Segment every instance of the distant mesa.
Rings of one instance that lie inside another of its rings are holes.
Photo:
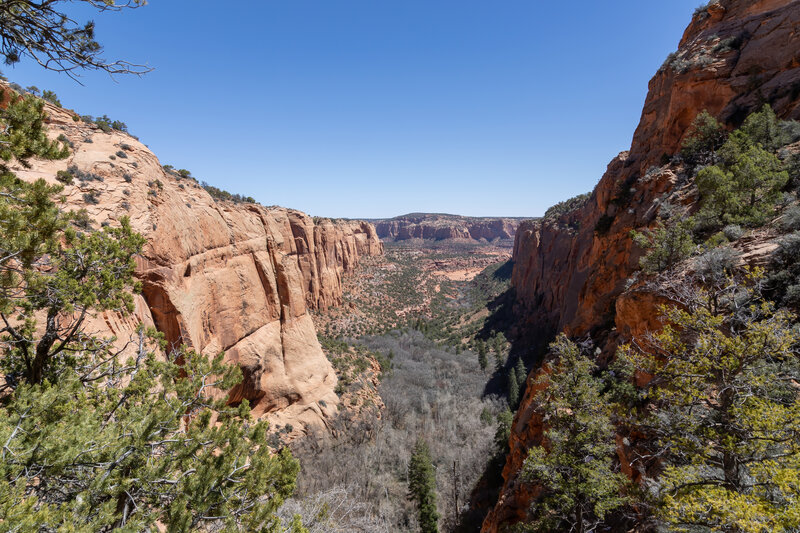
[[[433,240],[437,241],[450,240],[491,242],[509,240],[513,240],[520,223],[529,218],[501,217],[470,217],[457,215],[437,213],[411,213],[388,219],[374,219],[370,220],[374,225],[379,238],[389,242],[416,239]]]

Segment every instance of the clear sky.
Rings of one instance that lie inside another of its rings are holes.
[[[27,62],[2,69],[11,81],[55,91],[66,108],[121,120],[166,163],[191,170],[197,178],[235,193],[250,195],[263,204],[297,208],[314,215],[338,217],[389,217],[409,212],[445,212],[479,216],[538,216],[553,203],[592,189],[617,152],[629,148],[650,80],[668,53],[674,50],[699,0],[644,1],[640,0],[545,2],[538,0],[269,0],[234,2],[199,0],[151,0],[149,5],[133,11],[104,15],[72,10],[78,19],[94,18],[106,57],[144,63],[156,69],[142,78],[84,74],[80,84]]]

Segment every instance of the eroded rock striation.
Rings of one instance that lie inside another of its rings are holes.
[[[627,288],[631,274],[637,269],[641,251],[632,242],[630,230],[652,225],[664,199],[690,206],[697,201],[675,171],[660,164],[679,151],[682,139],[697,114],[706,109],[730,127],[737,127],[747,115],[768,102],[781,118],[800,119],[800,2],[783,0],[720,0],[697,12],[683,36],[677,52],[671,55],[651,81],[642,116],[629,151],[616,156],[590,197],[572,210],[557,217],[522,223],[516,232],[512,284],[515,291],[519,335],[542,345],[561,330],[574,337],[590,336],[602,350],[601,359],[609,357],[619,339],[654,327],[659,301],[654,294]],[[511,451],[503,472],[504,485],[498,502],[484,522],[482,532],[495,533],[505,525],[523,518],[531,497],[530,488],[520,483],[517,476],[530,446],[541,442],[542,427],[531,406],[531,391],[527,392],[514,421],[510,442]],[[757,255],[767,254],[774,246],[761,243]]]
[[[414,213],[387,219],[371,220],[374,224],[379,237],[386,241],[400,241],[413,239],[436,240],[493,241],[514,238],[517,227],[523,219],[517,218],[498,218],[468,217],[456,215],[419,213]]]
[[[103,132],[95,126],[74,120],[73,113],[47,105],[50,136],[64,135],[74,146],[68,160],[35,162],[31,169],[15,169],[20,177],[31,180],[40,177],[55,184],[57,171],[71,169],[75,183],[65,186],[64,193],[69,209],[86,208],[93,228],[116,223],[124,215],[130,216],[133,228],[147,237],[147,245],[138,261],[137,276],[142,283],[142,293],[136,297],[135,316],[123,318],[111,312],[94,317],[90,327],[102,335],[116,335],[122,343],[131,337],[139,321],[157,326],[171,346],[184,345],[209,355],[225,351],[227,360],[241,366],[245,381],[229,394],[232,401],[249,400],[255,414],[283,424],[290,423],[299,431],[308,425],[320,425],[337,410],[336,377],[319,344],[309,310],[322,310],[342,303],[342,276],[355,268],[361,256],[382,254],[383,247],[371,223],[314,219],[296,210],[215,200],[196,182],[164,169],[155,155],[137,140],[119,131]]]

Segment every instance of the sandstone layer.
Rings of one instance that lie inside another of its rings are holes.
[[[654,295],[635,290],[625,292],[642,252],[631,241],[630,230],[651,225],[663,200],[690,206],[696,201],[683,176],[661,163],[677,152],[691,122],[704,108],[731,128],[739,125],[746,116],[768,101],[781,118],[800,119],[800,2],[783,0],[722,0],[697,13],[682,38],[677,52],[670,56],[649,84],[649,93],[630,150],[617,155],[586,202],[558,218],[521,223],[515,237],[512,285],[515,291],[519,336],[541,346],[560,330],[574,337],[590,336],[603,350],[601,358],[609,358],[618,339],[653,328],[658,301]],[[515,417],[510,442],[511,451],[503,473],[504,485],[499,501],[484,522],[482,531],[494,533],[523,517],[532,494],[516,477],[529,448],[541,440],[541,426],[531,406],[531,391],[527,392]],[[749,259],[756,261],[775,246],[762,243]]]
[[[374,224],[379,237],[386,241],[399,241],[413,239],[436,240],[492,241],[514,238],[517,227],[523,219],[515,218],[496,218],[468,217],[455,215],[415,213],[389,219],[371,220]]]
[[[322,309],[341,304],[343,275],[357,267],[361,256],[381,254],[383,247],[371,223],[314,219],[296,210],[215,200],[196,182],[164,169],[155,155],[133,137],[119,131],[103,132],[94,125],[75,120],[71,112],[47,105],[49,135],[64,135],[74,146],[68,160],[33,162],[32,169],[15,169],[22,178],[30,180],[41,178],[55,184],[56,171],[76,168],[74,183],[63,189],[68,209],[85,208],[94,227],[117,224],[122,215],[130,216],[133,228],[147,238],[145,249],[137,261],[137,278],[142,282],[143,292],[136,297],[136,313],[126,318],[108,312],[95,317],[90,326],[97,334],[118,336],[121,343],[132,335],[139,321],[157,326],[172,348],[182,344],[207,355],[225,352],[227,360],[240,366],[245,380],[229,394],[233,403],[248,398],[255,414],[302,430],[305,426],[322,424],[337,410],[336,377],[319,344],[309,310]]]

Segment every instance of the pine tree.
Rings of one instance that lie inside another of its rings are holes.
[[[666,224],[660,221],[654,229],[648,229],[640,233],[635,230],[631,232],[634,242],[641,247],[649,251],[640,260],[640,264],[644,271],[650,273],[658,273],[669,269],[690,256],[697,247],[694,243],[692,231],[695,225],[692,219],[676,221],[668,221]]]
[[[551,372],[542,372],[536,383],[539,390],[533,397],[534,405],[546,426],[543,437],[543,445],[531,447],[523,468],[523,479],[543,487],[542,495],[534,501],[530,509],[531,517],[527,530],[544,532],[555,531],[592,532],[609,512],[625,504],[627,500],[622,494],[627,481],[614,467],[615,433],[611,420],[611,401],[602,393],[603,382],[593,375],[596,365],[562,334],[550,347],[556,358],[549,366]]]
[[[724,128],[714,117],[704,110],[694,120],[685,139],[682,144],[681,155],[682,159],[691,165],[707,165],[716,163],[716,152],[725,141],[727,134]]]
[[[485,344],[480,338],[476,342],[477,346],[478,360],[481,370],[485,371],[488,365],[488,360],[486,348]]]
[[[527,381],[528,373],[524,363],[522,357],[518,357],[516,365],[516,372],[517,382],[521,393],[522,392]]]
[[[512,367],[509,372],[507,378],[508,404],[512,409],[516,409],[519,402],[519,397],[520,389],[517,376],[516,370]]]
[[[408,475],[409,497],[416,502],[421,533],[438,533],[438,526],[439,514],[437,510],[435,473],[432,463],[429,448],[426,442],[420,438],[414,448],[409,465]]]
[[[657,489],[659,518],[678,530],[698,529],[728,532],[796,531],[800,526],[800,399],[796,385],[800,380],[799,335],[794,316],[761,299],[758,290],[761,275],[756,271],[743,280],[731,277],[712,287],[692,288],[681,300],[681,307],[664,308],[666,324],[663,329],[619,350],[620,367],[652,377],[642,391],[648,407],[634,422],[652,437],[653,447],[643,456],[658,457],[663,473],[649,483]]]
[[[756,226],[763,224],[774,211],[775,205],[782,196],[781,191],[790,178],[781,161],[771,152],[781,145],[780,131],[772,109],[766,106],[760,112],[750,115],[740,129],[732,133],[717,152],[721,163],[704,168],[698,173],[696,181],[700,196],[701,208],[697,215],[701,223],[710,227],[728,224],[738,224]]]

